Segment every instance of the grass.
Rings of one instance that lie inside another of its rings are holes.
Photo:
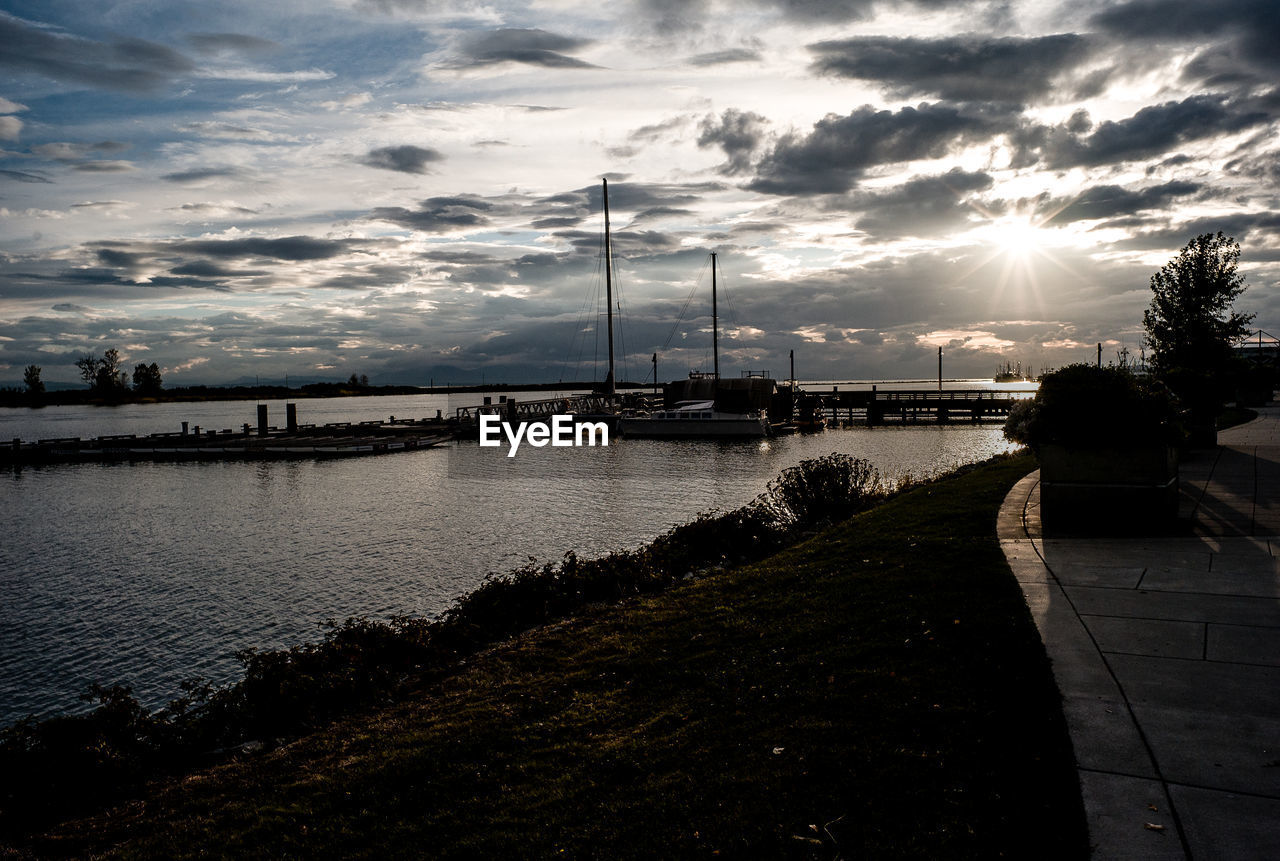
[[[467,660],[459,672],[386,709],[349,718],[291,744],[157,787],[145,800],[63,827],[31,844],[36,853],[141,857],[239,856],[372,857],[703,857],[1087,857],[1084,820],[1067,732],[1040,640],[995,538],[994,516],[1010,485],[1035,466],[1029,458],[1004,459],[912,490],[760,563],[715,573],[663,593],[590,608],[569,620],[534,630]]]

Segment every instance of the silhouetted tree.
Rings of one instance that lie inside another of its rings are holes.
[[[91,389],[96,386],[99,361],[97,357],[91,353],[89,353],[76,360],[75,365],[79,369],[81,378]]]
[[[104,352],[102,358],[97,358],[91,353],[80,358],[75,363],[83,380],[88,383],[92,390],[105,394],[118,393],[128,388],[128,375],[120,367],[120,357],[117,349],[112,348]]]
[[[140,363],[136,365],[132,378],[135,391],[144,394],[154,394],[159,392],[163,386],[161,373],[157,363],[153,362],[149,364]]]
[[[27,393],[32,396],[39,396],[45,393],[45,385],[41,379],[42,367],[33,364],[26,366],[24,373],[24,383],[27,388]]]
[[[1238,272],[1239,244],[1220,232],[1197,236],[1151,278],[1153,296],[1143,318],[1147,342],[1151,349],[1151,369],[1192,411],[1194,424],[1210,423],[1231,387],[1226,383],[1233,360],[1232,346],[1246,335],[1254,315],[1234,313],[1231,305],[1244,291],[1244,276]]]

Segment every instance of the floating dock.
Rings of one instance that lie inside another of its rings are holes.
[[[137,460],[254,459],[349,457],[419,450],[433,447],[455,438],[456,422],[440,419],[372,421],[315,425],[297,425],[295,410],[289,409],[289,426],[284,429],[266,425],[266,406],[260,406],[258,428],[245,424],[238,430],[215,430],[189,429],[184,421],[182,431],[167,433],[112,435],[83,440],[79,437],[44,439],[29,443],[16,438],[8,445],[0,447],[0,464],[15,465],[61,462],[91,462]]]

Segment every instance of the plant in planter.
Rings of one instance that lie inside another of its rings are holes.
[[[1004,431],[1009,439],[1032,447],[1041,462],[1041,516],[1046,529],[1058,527],[1116,530],[1136,526],[1147,527],[1175,519],[1178,505],[1177,448],[1183,438],[1173,400],[1165,388],[1124,368],[1103,368],[1077,363],[1045,376],[1035,398],[1018,405],[1011,413]]]

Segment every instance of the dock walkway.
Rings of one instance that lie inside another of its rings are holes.
[[[1190,859],[1280,859],[1280,406],[1263,408],[1258,420],[1220,433],[1218,449],[1193,453],[1180,467],[1181,513],[1188,531],[1174,538],[1044,538],[1039,522],[1039,472],[1027,476],[1010,492],[1000,513],[998,537],[1042,635],[1060,691],[1076,758],[1094,858]]]

